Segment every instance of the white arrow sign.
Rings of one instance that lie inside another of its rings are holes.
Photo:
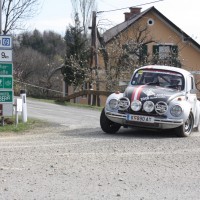
[[[0,48],[0,62],[12,62],[12,50],[1,50]]]

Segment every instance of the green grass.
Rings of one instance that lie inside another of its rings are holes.
[[[17,133],[19,132],[23,132],[27,130],[29,130],[35,127],[38,127],[43,126],[41,125],[45,123],[37,119],[28,119],[26,123],[23,123],[21,119],[19,119],[19,122],[16,126],[14,117],[11,118],[7,118],[5,119],[5,123],[3,127],[0,123],[0,134],[3,133],[9,132],[13,132]],[[7,125],[6,120],[10,120],[8,121],[12,123],[13,124],[8,124]]]

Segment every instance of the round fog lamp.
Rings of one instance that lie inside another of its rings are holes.
[[[138,100],[134,100],[131,104],[131,109],[134,111],[139,111],[141,109],[142,105],[142,103]]]
[[[153,111],[154,109],[154,103],[151,101],[146,101],[143,106],[143,109],[147,112],[149,113]]]

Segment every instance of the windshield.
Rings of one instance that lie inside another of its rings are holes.
[[[143,70],[139,70],[135,73],[133,78],[131,82],[132,85],[156,85],[161,87],[165,87],[179,90],[183,90],[184,88],[184,80],[183,76],[179,73],[165,70],[147,69],[141,69]]]

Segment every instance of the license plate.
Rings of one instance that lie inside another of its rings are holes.
[[[147,116],[137,115],[127,115],[127,120],[130,121],[144,122],[149,123],[154,123],[154,117]]]

